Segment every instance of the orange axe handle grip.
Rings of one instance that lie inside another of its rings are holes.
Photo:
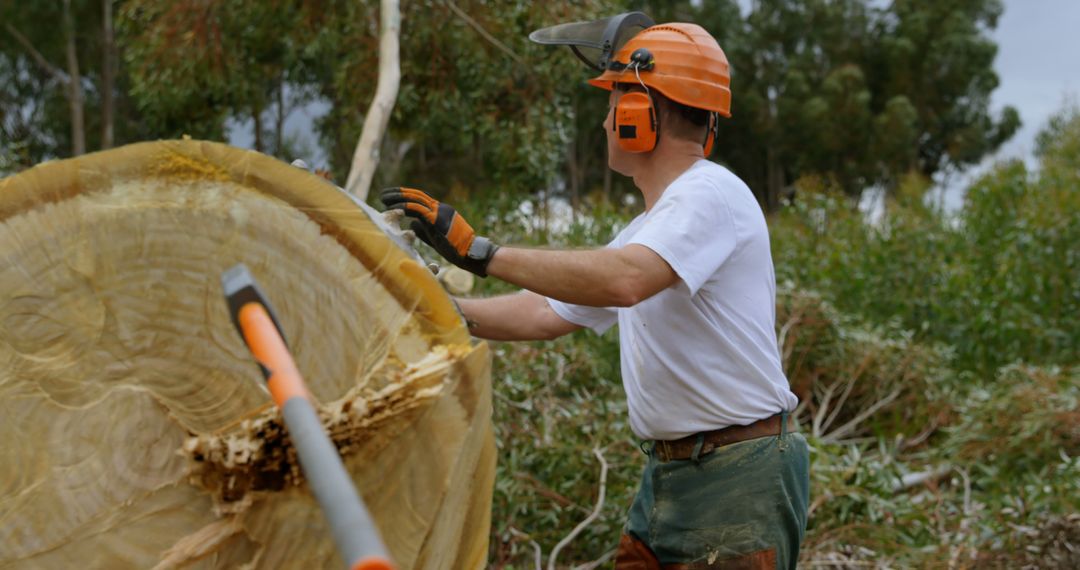
[[[239,309],[238,320],[241,331],[247,345],[255,358],[265,371],[269,371],[267,386],[276,405],[283,409],[286,403],[293,397],[300,397],[310,402],[311,398],[302,378],[284,342],[268,312],[259,302],[248,302]]]

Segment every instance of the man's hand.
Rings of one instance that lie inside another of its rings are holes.
[[[379,198],[387,208],[401,210],[407,216],[412,218],[411,227],[418,237],[433,248],[451,263],[482,277],[487,276],[487,266],[499,247],[484,237],[476,236],[473,229],[453,207],[439,202],[420,190],[402,187],[383,189]]]

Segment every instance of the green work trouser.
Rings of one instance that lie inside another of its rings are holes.
[[[700,458],[663,462],[651,451],[626,527],[626,534],[644,544],[662,567],[682,568],[796,568],[800,543],[806,528],[809,492],[809,456],[807,442],[801,434],[788,432],[778,436],[769,436],[728,445]]]

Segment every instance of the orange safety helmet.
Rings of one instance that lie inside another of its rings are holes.
[[[670,99],[687,106],[711,111],[726,117],[731,117],[730,67],[726,55],[712,36],[698,25],[687,23],[671,23],[652,26],[634,36],[620,49],[602,74],[588,81],[591,85],[611,91],[615,83],[641,83],[651,89],[655,89]]]
[[[622,95],[616,103],[613,125],[620,148],[631,153],[649,152],[655,148],[659,132],[659,123],[650,89],[655,89],[670,99],[686,106],[710,111],[703,148],[705,156],[710,156],[718,127],[717,114],[730,118],[730,71],[726,56],[713,37],[697,24],[672,23],[652,26],[634,36],[615,54],[601,75],[589,81],[591,85],[610,90],[618,83],[638,83],[646,88],[646,93],[629,93]]]
[[[688,23],[657,24],[642,12],[629,12],[605,19],[556,25],[531,32],[529,39],[547,45],[567,45],[583,62],[602,73],[588,83],[611,91],[617,83],[636,83],[645,87],[646,93],[631,92],[621,95],[615,106],[613,126],[619,146],[627,152],[639,153],[654,150],[657,141],[659,124],[652,88],[679,104],[709,112],[704,149],[705,156],[710,155],[717,132],[719,115],[730,117],[730,69],[726,56],[714,38],[700,26]]]

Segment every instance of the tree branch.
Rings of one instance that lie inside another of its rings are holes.
[[[379,54],[379,74],[376,92],[364,122],[362,133],[355,151],[346,186],[348,192],[362,201],[366,199],[374,172],[378,166],[380,145],[388,124],[396,99],[400,83],[399,45],[400,13],[398,0],[381,0],[380,8],[381,24],[381,34]]]
[[[604,565],[617,554],[617,549],[611,549],[605,553],[599,558],[593,561],[573,568],[573,570],[594,570]]]
[[[514,536],[528,541],[532,547],[534,552],[535,566],[535,570],[542,570],[542,551],[540,545],[527,534],[511,526],[508,529],[510,533]]]
[[[564,538],[554,547],[548,560],[547,570],[555,570],[557,557],[560,551],[568,544],[599,516],[604,504],[606,488],[606,480],[608,469],[608,465],[604,457],[599,448],[594,448],[593,453],[601,463],[601,468],[598,497],[597,502],[591,514],[574,528],[569,535]]]
[[[890,490],[895,494],[932,481],[935,481],[949,474],[954,468],[950,465],[946,464],[926,471],[911,473],[904,475],[892,483]]]
[[[821,436],[822,441],[829,443],[835,443],[852,431],[863,421],[871,416],[879,409],[887,405],[897,398],[901,392],[901,388],[896,388],[892,392],[863,411],[847,423],[826,435]]]
[[[520,65],[525,66],[526,62],[512,50],[488,32],[477,22],[459,7],[451,0],[444,0],[444,2],[455,14],[484,38],[498,48],[514,61]]]
[[[48,62],[41,53],[36,50],[28,39],[9,23],[4,23],[5,28],[28,53],[35,62],[55,78],[66,84],[71,79],[61,70]]]

